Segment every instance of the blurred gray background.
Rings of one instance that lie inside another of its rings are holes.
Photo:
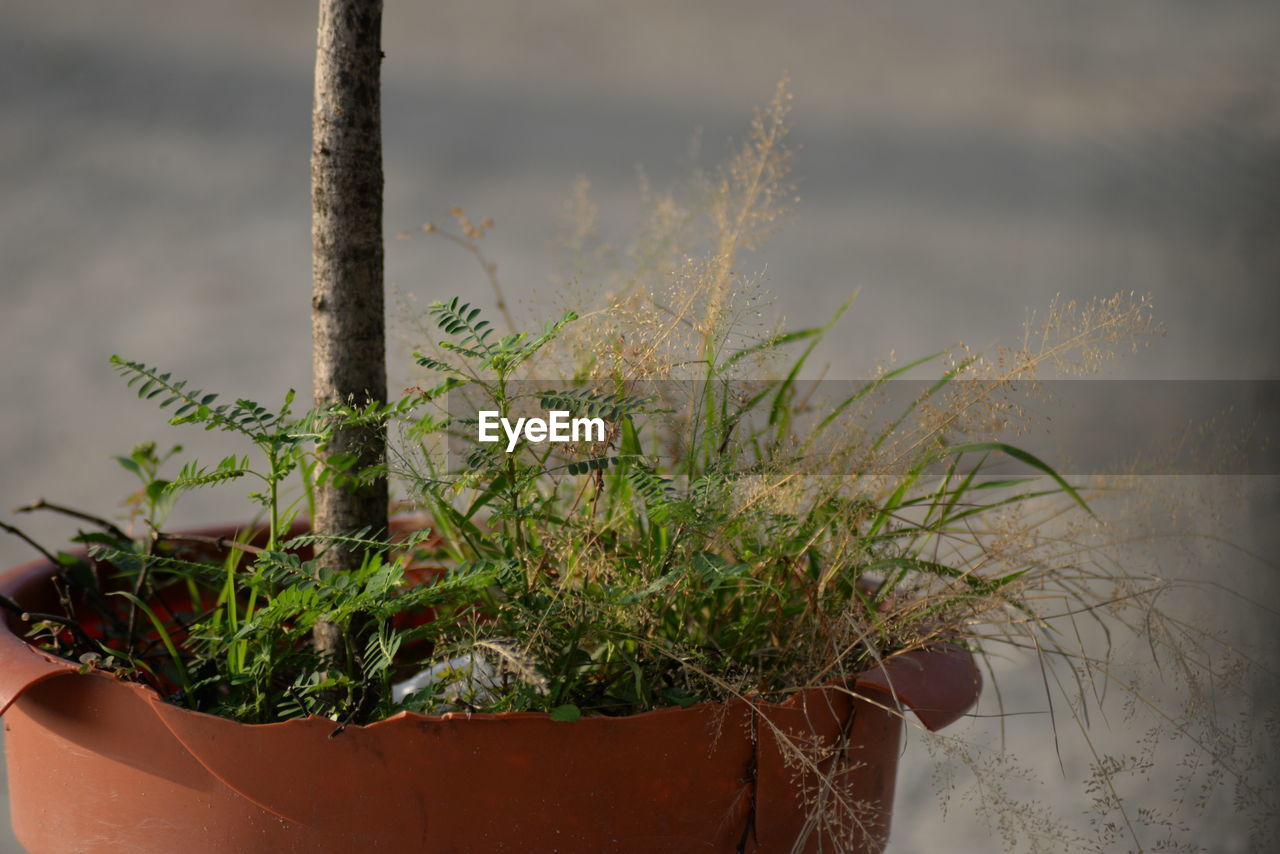
[[[1105,374],[1117,378],[1280,379],[1274,324],[1280,311],[1280,8],[1273,2],[1002,0],[962,4],[804,0],[415,3],[387,0],[385,21],[384,116],[387,235],[445,218],[452,204],[498,221],[486,244],[517,304],[554,290],[551,244],[575,175],[589,178],[607,224],[624,227],[638,217],[637,164],[658,184],[686,174],[690,140],[700,132],[704,163],[714,163],[787,71],[796,97],[793,138],[802,203],[763,256],[779,308],[797,326],[822,321],[856,288],[861,294],[826,356],[833,377],[860,377],[893,349],[901,359],[962,340],[980,347],[1016,337],[1028,308],[1043,308],[1055,293],[1078,300],[1122,290],[1151,291],[1168,335]],[[111,513],[132,484],[108,458],[149,437],[174,442],[157,410],[135,400],[105,363],[112,352],[166,367],[200,387],[273,402],[289,387],[309,390],[309,121],[315,8],[301,1],[186,3],[1,0],[0,31],[0,510],[41,497]],[[907,751],[893,850],[996,851],[991,833],[961,805],[937,809],[925,752]],[[441,240],[388,240],[388,283],[425,301],[465,293],[485,303],[489,292],[464,253]],[[1263,552],[1275,547],[1276,480],[1242,477],[1229,489],[1235,540]],[[1078,806],[1040,727],[1019,758],[1044,776],[1041,799],[1069,814]],[[1230,809],[1209,819],[1188,818],[1208,851],[1243,850]],[[190,502],[175,522],[242,517],[233,497],[210,494]],[[1274,641],[1270,617],[1236,602],[1221,606],[1253,641]],[[1234,580],[1250,598],[1274,597],[1274,574],[1257,564]],[[69,530],[56,520],[23,518],[23,525],[50,543]],[[0,565],[31,558],[21,541],[0,538]],[[193,450],[214,448],[199,431],[180,436]]]

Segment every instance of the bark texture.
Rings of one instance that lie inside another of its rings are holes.
[[[313,264],[312,328],[313,338],[313,390],[317,406],[339,401],[362,403],[386,400],[382,221],[383,189],[380,128],[381,0],[320,0],[313,116],[313,143],[311,161]],[[348,533],[367,527],[381,532],[387,524],[388,493],[385,478],[355,489],[330,482],[317,490],[313,530],[322,535]],[[325,454],[354,456],[359,469],[382,462],[385,454],[385,430],[363,427],[339,429]],[[360,551],[336,546],[328,549],[324,560],[333,567],[347,570],[360,566]],[[340,653],[332,626],[323,623],[316,631],[317,645],[335,654]]]

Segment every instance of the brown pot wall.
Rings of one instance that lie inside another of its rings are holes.
[[[896,703],[914,708],[924,724],[935,729],[957,719],[975,700],[980,684],[970,653],[951,647],[900,655],[855,679],[852,692],[831,687],[808,690],[781,704],[707,703],[626,717],[557,722],[540,713],[426,716],[405,713],[366,727],[351,726],[332,739],[333,723],[318,717],[266,725],[246,725],[168,705],[149,689],[96,671],[79,675],[75,665],[34,650],[9,627],[0,631],[0,706],[5,722],[14,832],[31,853],[43,852],[342,852],[357,850],[448,852],[565,852],[569,854],[684,852],[777,852],[833,850],[880,851],[887,834],[903,722]],[[32,609],[43,607],[53,566],[37,561],[0,575],[0,591]]]

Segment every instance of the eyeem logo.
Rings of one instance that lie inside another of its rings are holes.
[[[480,443],[493,443],[502,440],[497,433],[499,426],[507,439],[506,453],[513,452],[521,438],[530,443],[604,442],[606,433],[604,418],[570,417],[571,413],[565,410],[550,410],[547,419],[537,417],[517,418],[514,423],[495,410],[482,410],[478,412],[477,438]]]

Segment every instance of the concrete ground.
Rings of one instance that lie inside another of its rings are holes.
[[[1280,307],[1280,13],[1270,2],[995,0],[974,4],[746,0],[417,4],[387,0],[385,43],[386,230],[391,234],[443,217],[453,204],[498,221],[488,241],[508,290],[523,307],[555,289],[549,250],[574,176],[587,175],[608,224],[624,226],[637,217],[636,164],[658,184],[684,173],[690,139],[700,131],[704,162],[713,162],[786,71],[791,79],[801,205],[763,257],[778,306],[796,326],[822,321],[855,289],[861,293],[841,335],[823,353],[836,377],[860,377],[891,350],[903,358],[963,340],[981,347],[1016,336],[1025,313],[1060,293],[1071,298],[1149,290],[1168,333],[1107,376],[1170,379],[1280,379],[1273,326]],[[314,3],[225,0],[219,4],[0,0],[0,508],[42,497],[110,512],[131,485],[108,459],[144,439],[170,437],[154,409],[135,400],[105,363],[112,352],[165,367],[203,387],[267,401],[309,385],[309,256],[308,149]],[[1179,480],[1168,487],[1211,490],[1237,541],[1260,551],[1270,564],[1230,558],[1231,582],[1248,598],[1275,604],[1275,477]],[[998,841],[965,801],[938,810],[925,751],[907,750],[893,850],[997,851]],[[388,282],[424,300],[486,291],[466,257],[443,241],[389,241]],[[1038,771],[1038,799],[1076,821],[1083,759],[1059,762],[1043,730],[1008,718],[1019,762]],[[1263,647],[1275,640],[1271,616],[1233,599],[1202,603],[1201,617]],[[1205,851],[1243,850],[1242,820],[1228,806],[1208,818],[1178,815]],[[176,522],[238,518],[244,510],[213,493],[191,502]],[[22,542],[0,538],[0,566],[30,558]],[[22,522],[49,542],[67,530],[48,518]],[[1043,697],[1017,688],[1005,703],[1043,711]],[[1217,580],[1224,564],[1206,556],[1191,572]],[[967,725],[975,743],[991,736],[985,718]],[[1141,734],[1109,720],[1121,745]],[[201,433],[181,439],[213,456]]]

